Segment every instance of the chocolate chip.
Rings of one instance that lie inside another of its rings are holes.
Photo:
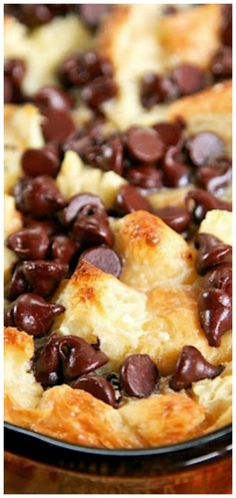
[[[195,189],[188,192],[185,198],[187,208],[192,215],[192,217],[196,223],[200,223],[205,216],[207,212],[213,209],[220,209],[230,211],[232,211],[232,204],[225,201],[222,201],[209,192],[207,192],[201,189]]]
[[[51,386],[58,384],[60,380],[60,359],[58,350],[60,338],[56,333],[52,333],[49,337],[45,345],[38,351],[36,353],[33,359],[32,367],[36,380],[41,383],[44,387]]]
[[[76,152],[80,155],[85,152],[86,148],[98,142],[101,143],[102,139],[102,128],[105,122],[104,117],[100,116],[95,118],[94,118],[89,121],[85,124],[79,127],[74,134],[69,137],[67,141],[63,145],[63,151],[65,152],[69,150],[72,150]]]
[[[193,346],[184,346],[180,354],[177,362],[175,371],[171,378],[170,382],[170,386],[173,390],[178,391],[182,389],[186,389],[190,387],[192,383],[205,379],[212,379],[216,377],[221,374],[224,369],[224,365],[219,365],[215,366],[209,363],[204,357],[198,349]]]
[[[104,272],[111,274],[118,278],[120,275],[122,270],[122,266],[121,261],[119,257],[116,252],[108,247],[101,246],[95,247],[87,250],[82,253],[79,260],[83,259],[89,262],[98,268],[100,268]]]
[[[42,336],[46,334],[51,326],[53,321],[56,316],[65,311],[64,306],[48,303],[41,297],[32,293],[27,293],[20,296],[12,303],[6,314],[6,326],[12,326],[24,331],[31,335],[38,336]]]
[[[227,45],[232,47],[232,4],[226,4],[222,6],[222,17],[221,36],[223,44]]]
[[[124,139],[127,148],[129,152],[133,158],[147,163],[153,162],[159,160],[162,156],[164,152],[164,148],[163,143],[160,138],[158,134],[155,130],[151,128],[137,127],[131,127],[125,132]]]
[[[88,375],[88,376],[81,377],[70,384],[73,388],[77,389],[81,389],[92,394],[95,398],[99,399],[117,409],[117,404],[114,387],[105,379],[103,377],[99,376]]]
[[[176,6],[172,5],[168,5],[163,8],[162,15],[166,16],[173,15],[179,12],[178,11],[178,10]]]
[[[52,13],[50,11],[50,6],[45,4],[25,4],[19,5],[13,4],[8,6],[9,14],[17,18],[20,22],[24,24],[28,27],[32,29],[43,25],[51,21],[53,17]]]
[[[110,245],[113,243],[113,237],[104,205],[99,197],[89,193],[84,193],[73,196],[68,205],[63,212],[63,218],[64,224],[68,226],[73,224],[72,233],[77,242],[94,245],[104,243]]]
[[[108,217],[106,213],[105,209],[101,209],[100,207],[88,204],[81,209],[76,218],[72,228],[72,234],[75,240],[81,244],[87,246],[103,244],[110,246],[112,246],[113,242],[113,235],[109,223]]]
[[[23,270],[21,261],[20,263],[19,261],[14,269],[12,275],[11,280],[7,286],[5,291],[6,295],[9,300],[14,300],[20,295],[30,291],[31,290],[29,285],[24,276]]]
[[[222,290],[230,296],[232,297],[232,265],[230,264],[221,264],[207,272],[202,282],[202,286],[205,290],[206,289],[210,287],[217,288]]]
[[[172,75],[173,79],[182,95],[190,95],[195,93],[203,89],[206,84],[205,75],[202,69],[196,65],[190,64],[185,63],[178,66],[173,70]]]
[[[22,266],[24,275],[27,281],[35,293],[44,297],[46,297],[52,294],[62,279],[67,275],[68,271],[68,265],[57,261],[43,261],[39,260],[37,261],[25,261]]]
[[[103,352],[99,350],[95,350],[92,346],[83,339],[75,336],[70,335],[65,337],[60,340],[59,349],[59,354],[62,361],[63,367],[63,374],[66,379],[69,380],[75,379],[77,377],[83,375],[92,371],[104,365],[108,362],[108,358]]]
[[[29,213],[37,218],[41,218],[53,215],[55,212],[64,207],[65,202],[56,185],[53,179],[45,174],[32,179],[22,178],[14,188],[14,192],[17,208],[24,213]]]
[[[26,65],[24,60],[20,59],[12,58],[14,59],[8,59],[4,64],[4,103],[12,103],[19,104],[24,102],[25,98],[21,88],[22,82],[24,78],[26,70]]]
[[[162,172],[154,167],[143,165],[145,166],[140,166],[136,168],[129,168],[127,173],[126,178],[131,184],[143,189],[159,189],[162,185]]]
[[[153,126],[153,127],[157,132],[162,142],[165,146],[165,147],[176,146],[181,141],[182,135],[182,129],[179,123],[177,122],[172,123],[166,122],[160,122],[154,125]]]
[[[218,79],[231,78],[232,76],[232,48],[227,46],[224,46],[219,48],[219,49],[214,56],[211,62],[211,68],[210,68],[214,76]]]
[[[71,198],[68,205],[63,211],[63,220],[66,226],[70,225],[73,221],[74,222],[77,216],[82,209],[87,206],[92,206],[95,208],[105,209],[104,205],[100,198],[100,197],[94,195],[89,193],[83,193],[75,195]]]
[[[44,229],[49,237],[61,232],[61,227],[58,222],[52,219],[50,220],[44,220],[44,221],[36,219],[28,215],[24,215],[24,226],[29,228],[36,227],[40,227]]]
[[[64,109],[48,108],[44,110],[44,119],[42,125],[42,129],[44,137],[47,142],[55,142],[59,144],[63,144],[67,140],[70,135],[74,133],[75,129],[75,124],[71,115],[69,111]]]
[[[197,234],[196,241],[195,241],[198,251],[196,258],[196,267],[197,271],[200,275],[204,275],[208,270],[220,264],[228,263],[232,263],[232,248],[230,245],[222,243],[216,236],[203,233]]]
[[[115,204],[115,209],[124,214],[131,213],[138,210],[142,210],[151,211],[151,206],[146,198],[141,195],[136,187],[131,185],[123,185],[120,190],[117,196]]]
[[[123,171],[123,145],[120,137],[118,135],[116,136],[108,138],[99,143],[98,141],[94,143],[90,141],[85,142],[85,147],[81,147],[80,154],[84,161],[88,164],[99,168],[104,171],[114,170],[117,174],[122,175]]]
[[[60,69],[59,77],[62,82],[65,86],[83,86],[87,84],[97,78],[104,76],[108,77],[112,77],[113,70],[110,61],[106,58],[102,57],[95,51],[90,51],[84,52],[78,52],[73,54],[64,61]]]
[[[117,95],[117,86],[115,82],[111,77],[106,76],[102,76],[97,78],[90,82],[82,89],[81,94],[82,99],[91,109],[95,111],[99,110],[102,104],[107,101],[113,98]]]
[[[180,207],[176,206],[168,206],[163,208],[154,210],[154,214],[161,218],[164,222],[174,230],[179,233],[181,233],[187,229],[189,225],[191,220],[191,216],[187,209],[185,208]]]
[[[22,59],[15,58],[11,58],[11,59],[6,60],[4,64],[4,75],[8,77],[15,86],[20,87],[25,76],[26,70],[26,64],[24,60]]]
[[[76,241],[82,244],[89,245],[105,244],[111,246],[113,243],[113,235],[110,227],[108,217],[104,205],[99,197],[88,193],[82,193],[84,194],[79,194],[73,197],[63,212],[63,218],[65,225],[69,225],[73,223],[72,230],[72,234]]]
[[[167,76],[163,76],[155,73],[146,74],[141,82],[141,97],[140,95],[142,106],[148,109],[159,103],[166,102],[177,99],[179,95],[177,86],[173,80]]]
[[[213,162],[223,156],[225,152],[225,145],[223,141],[216,133],[210,132],[200,132],[189,139],[186,144],[187,149],[190,157],[192,161],[195,166],[203,166]]]
[[[232,165],[231,161],[227,160],[219,161],[212,165],[202,167],[197,170],[196,177],[196,181],[199,185],[201,187],[213,193],[214,193],[230,184],[232,180]]]
[[[182,158],[181,156],[181,152],[178,146],[171,147],[167,150],[162,165],[163,177],[163,181],[164,185],[170,188],[182,187],[187,185],[190,180],[190,168]]]
[[[52,255],[53,259],[54,259],[62,263],[69,264],[76,254],[78,249],[77,244],[73,240],[68,237],[64,235],[58,235],[53,237],[53,240],[51,248]]]
[[[105,15],[112,9],[112,5],[106,4],[92,4],[88,3],[90,4],[83,4],[79,5],[79,8],[80,16],[85,23],[88,27],[93,29],[98,27],[102,21]]]
[[[49,4],[48,7],[50,8],[50,12],[54,15],[52,16],[64,16],[69,13],[74,13],[76,6],[76,4]]]
[[[198,308],[200,317],[201,325],[207,337],[210,346],[219,347],[221,343],[221,335],[231,329],[232,325],[232,298],[221,289],[211,288],[201,291],[198,302]]]
[[[6,239],[6,243],[7,247],[14,251],[18,256],[24,259],[43,259],[46,257],[49,245],[49,239],[46,230],[39,226],[37,226],[30,228],[24,228],[12,234]]]
[[[42,175],[46,175],[56,177],[59,169],[60,164],[60,160],[59,153],[57,148],[53,143],[40,149],[33,148],[31,149],[26,149],[22,156],[21,162],[24,173],[30,177],[34,177]]]
[[[8,104],[13,102],[13,86],[11,81],[10,78],[4,75],[4,104]]]
[[[128,356],[122,366],[121,371],[120,377],[121,385],[124,390],[128,395],[137,397],[144,398],[150,395],[154,390],[157,385],[159,378],[159,373],[157,368],[155,364],[148,355],[142,354],[134,354],[129,356]]]
[[[67,93],[58,87],[53,85],[49,86],[46,86],[39,89],[37,93],[33,97],[33,103],[39,108],[42,113],[49,108],[52,108],[58,110],[66,111],[71,109],[74,105],[74,101],[72,97]]]

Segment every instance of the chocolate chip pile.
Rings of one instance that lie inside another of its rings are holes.
[[[95,51],[91,51],[83,52],[79,51],[72,55],[64,61],[57,74],[58,80],[61,85],[64,89],[58,86],[47,86],[42,88],[32,97],[23,94],[22,85],[26,70],[25,62],[20,59],[11,59],[7,60],[4,66],[4,102],[17,104],[27,102],[31,102],[38,107],[44,117],[43,132],[46,141],[58,140],[56,142],[63,143],[75,130],[75,124],[70,111],[75,107],[75,100],[70,91],[75,88],[80,91],[80,98],[94,113],[99,114],[103,113],[101,107],[104,102],[113,98],[117,95],[117,87],[113,77],[113,69],[108,59],[101,56]]]
[[[155,211],[159,216],[174,229],[181,232],[187,229],[191,221],[199,223],[209,208],[231,209],[230,204],[222,201],[215,197],[231,182],[232,172],[232,164],[226,153],[224,141],[215,133],[208,131],[202,132],[190,137],[186,137],[185,122],[181,119],[171,122],[161,122],[149,127],[133,126],[122,133],[116,132],[104,137],[101,130],[106,119],[101,115],[100,105],[107,99],[112,97],[107,88],[107,81],[112,82],[112,68],[109,62],[92,51],[73,55],[64,62],[59,72],[61,80],[65,85],[64,89],[54,86],[42,87],[31,99],[44,117],[42,128],[46,146],[40,149],[29,149],[25,151],[22,160],[22,167],[26,176],[16,187],[17,206],[24,212],[28,211],[34,214],[43,209],[48,216],[54,209],[52,202],[56,203],[58,208],[62,206],[63,201],[59,192],[55,195],[55,187],[52,179],[59,173],[60,165],[66,151],[72,150],[79,154],[85,163],[105,171],[112,171],[124,177],[128,183],[119,192],[111,214],[116,215],[126,214],[138,209],[145,209],[156,213],[143,194],[151,190],[183,187],[193,183],[198,187],[187,195],[185,208],[171,208]],[[75,87],[82,87],[81,96],[90,95],[86,102],[94,111],[94,119],[82,126],[76,128],[72,111],[75,102],[70,89]],[[7,71],[6,75],[10,85],[7,95],[23,96],[20,85],[24,74],[22,61],[12,60],[6,62]],[[30,197],[38,190],[51,192],[54,200],[47,203],[47,207],[42,204],[37,194],[37,202],[33,207]],[[95,90],[89,91],[90,85],[95,83]],[[18,199],[24,186],[23,199]],[[196,206],[192,210],[193,200]]]
[[[140,83],[140,99],[144,108],[151,109],[154,105],[172,101],[182,97],[194,94],[202,90],[206,87],[213,84],[218,81],[232,77],[232,5],[222,5],[222,18],[220,36],[221,34],[221,46],[214,55],[207,70],[204,70],[199,66],[187,63],[183,63],[173,69],[170,73],[165,75],[154,73],[149,73],[144,76]],[[170,13],[174,13],[172,10]]]
[[[73,336],[60,337],[54,332],[42,347],[36,351],[33,361],[33,368],[36,378],[45,388],[56,384],[67,383],[72,387],[76,389],[82,389],[89,392],[98,398],[117,409],[122,400],[122,396],[134,396],[140,398],[147,397],[158,388],[159,374],[158,370],[155,364],[148,355],[142,354],[131,355],[127,357],[121,368],[119,375],[114,374],[110,374],[105,377],[92,372],[108,363],[109,359],[99,348],[97,344],[93,345],[89,344],[81,338]]]
[[[195,243],[198,250],[196,261],[196,267],[197,271],[200,275],[204,275],[203,284],[203,289],[200,294],[198,304],[201,325],[207,336],[209,345],[217,347],[220,346],[220,340],[223,333],[232,328],[232,246],[222,243],[216,236],[203,233],[199,233],[196,238]]]
[[[148,354],[133,354],[128,356],[121,367],[119,373],[115,373],[104,376],[97,374],[96,370],[108,363],[109,359],[99,348],[98,344],[91,345],[81,338],[72,335],[64,337],[59,336],[53,332],[44,345],[37,349],[33,359],[33,370],[37,381],[41,383],[45,389],[51,386],[66,383],[75,389],[82,389],[115,408],[119,408],[127,397],[145,398],[152,394],[159,392],[160,375],[157,367]],[[175,371],[169,381],[170,387],[176,391],[189,388],[193,382],[205,379],[212,379],[219,375],[225,368],[221,365],[215,366],[210,364],[194,346],[185,346],[180,354]]]
[[[18,257],[18,262],[13,268],[12,278],[7,288],[7,298],[13,302],[7,312],[6,323],[37,336],[45,334],[49,329],[55,314],[64,311],[63,307],[56,307],[46,302],[53,295],[62,279],[70,277],[79,259],[85,259],[105,271],[119,277],[122,267],[120,258],[112,248],[113,242],[113,234],[109,224],[108,215],[104,205],[99,197],[88,193],[82,193],[74,196],[67,204],[57,189],[54,180],[50,177],[45,175],[31,178],[27,177],[21,178],[14,190],[16,205],[23,215],[25,227],[7,237],[6,244]],[[31,316],[34,310],[35,316],[27,320],[25,315]],[[31,330],[31,320],[35,321],[34,326]],[[46,318],[45,309],[50,319]],[[24,308],[26,313],[21,314]]]
[[[86,193],[77,194],[67,204],[60,196],[51,177],[37,177],[21,179],[15,189],[17,205],[25,217],[25,227],[9,236],[6,241],[7,246],[17,254],[19,261],[13,269],[12,278],[7,290],[7,298],[12,301],[5,314],[5,326],[14,326],[34,336],[36,343],[36,350],[31,365],[36,378],[45,388],[67,382],[72,388],[85,390],[115,408],[119,407],[128,396],[142,398],[159,391],[160,374],[153,360],[146,354],[134,354],[127,357],[118,373],[103,375],[95,371],[108,363],[109,359],[99,348],[99,343],[92,345],[77,336],[62,337],[55,332],[48,336],[54,318],[65,311],[64,307],[47,301],[55,291],[61,280],[69,276],[74,267],[73,261],[83,258],[107,272],[119,277],[122,267],[121,260],[112,248],[113,238],[105,208],[99,197]],[[232,316],[232,271],[231,267],[232,253],[231,247],[208,234],[199,234],[195,241],[198,252],[196,260],[196,267],[199,274],[204,275],[203,288],[199,298],[199,311],[202,325],[211,346],[220,346],[220,336],[230,328]],[[170,387],[176,391],[189,388],[193,382],[206,378],[214,378],[222,372],[223,367],[210,365],[194,346],[185,346],[181,353],[174,372],[170,379]],[[40,346],[37,345],[40,338]]]
[[[232,164],[225,151],[225,145],[222,139],[216,134],[212,132],[202,132],[190,137],[185,136],[183,120],[170,123],[166,122],[157,123],[151,127],[142,127],[134,126],[128,129],[124,133],[114,134],[105,138],[99,137],[99,130],[91,132],[87,130],[81,131],[70,140],[70,148],[79,154],[86,163],[106,171],[111,170],[122,176],[129,182],[120,189],[113,207],[110,212],[114,216],[120,216],[141,209],[147,210],[159,216],[170,226],[178,232],[183,232],[192,223],[199,224],[209,209],[222,209],[231,210],[231,204],[221,200],[215,195],[220,193],[231,183],[232,173]],[[172,207],[156,210],[151,206],[146,196],[148,192],[162,189],[183,187],[193,183],[197,188],[190,191],[186,198],[186,207]]]
[[[20,22],[22,23],[30,29],[33,29],[48,23],[58,16],[63,17],[70,13],[77,14],[89,29],[93,30],[98,28],[104,16],[112,9],[112,5],[102,4],[5,4],[4,9],[5,14],[13,16]]]
[[[5,313],[5,324],[26,332],[35,337],[36,351],[31,365],[36,378],[45,388],[67,382],[72,388],[85,390],[117,409],[127,396],[142,398],[158,391],[160,375],[155,364],[147,354],[134,354],[127,357],[118,373],[102,374],[96,371],[108,363],[110,359],[100,350],[99,343],[92,345],[77,336],[62,337],[55,332],[49,335],[54,318],[66,310],[63,306],[51,303],[51,299],[63,279],[70,278],[79,259],[84,259],[119,279],[122,269],[122,262],[113,248],[113,235],[109,221],[109,215],[120,217],[137,210],[146,210],[160,217],[177,232],[191,234],[193,224],[196,228],[210,209],[231,209],[231,204],[216,197],[231,182],[232,166],[221,137],[209,130],[187,137],[184,121],[162,122],[149,127],[132,126],[123,133],[115,132],[104,138],[102,130],[105,121],[101,104],[117,95],[117,88],[113,78],[113,69],[109,61],[93,51],[75,53],[66,59],[57,72],[60,85],[43,87],[32,97],[25,96],[21,86],[27,69],[24,61],[17,59],[7,60],[4,67],[4,88],[5,102],[19,104],[31,101],[44,117],[42,130],[46,145],[41,149],[26,149],[21,160],[23,174],[13,190],[17,209],[22,213],[24,224],[22,229],[8,236],[6,244],[19,258],[12,270],[11,280],[5,291],[10,304]],[[199,234],[195,241],[198,252],[196,265],[199,275],[204,276],[198,305],[201,323],[211,346],[219,347],[221,335],[230,328],[232,317],[232,248],[211,235]],[[86,192],[80,193],[66,201],[58,189],[55,180],[60,171],[61,163],[67,150],[74,150],[86,164],[104,171],[113,171],[126,179],[127,183],[121,187],[109,212],[99,197]],[[149,75],[142,85],[142,102],[146,107],[198,91],[206,85],[206,77],[199,68],[183,65],[176,68],[171,76]],[[51,21],[54,16],[63,16],[69,11],[77,12],[91,29],[96,29],[110,5],[7,5],[7,11],[31,29]],[[184,346],[170,381],[170,387],[175,390],[189,388],[193,382],[206,378],[213,378],[221,373],[223,367],[210,365],[194,346]],[[191,183],[195,187],[186,194],[185,207],[167,207],[157,210],[152,207],[146,196],[147,192],[169,188],[184,187]],[[230,6],[225,6],[222,33],[223,48],[215,57],[212,71],[215,77],[225,77],[230,57]],[[72,114],[75,104],[74,89],[79,90],[79,98],[94,112],[91,121],[77,128]]]

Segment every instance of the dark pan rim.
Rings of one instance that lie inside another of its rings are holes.
[[[231,451],[232,424],[229,424],[224,427],[203,436],[195,438],[176,444],[163,446],[156,448],[128,449],[109,449],[83,446],[71,443],[48,436],[42,434],[4,421],[4,426],[7,432],[12,432],[52,446],[59,449],[70,451],[73,453],[83,453],[85,454],[116,457],[118,456],[127,457],[137,456],[167,455],[171,454],[203,447],[216,442],[223,442],[226,437],[227,440],[227,450]]]

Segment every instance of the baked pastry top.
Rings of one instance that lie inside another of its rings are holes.
[[[87,446],[114,448],[144,448],[177,443],[215,430],[231,422],[232,286],[231,142],[230,6],[212,5],[197,6],[129,5],[114,6],[28,5],[6,7],[5,26],[5,245],[4,277],[6,290],[5,332],[5,420],[44,434]]]

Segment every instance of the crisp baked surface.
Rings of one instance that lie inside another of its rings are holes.
[[[223,336],[220,348],[211,348],[201,328],[197,314],[196,297],[198,293],[194,268],[194,259],[191,253],[190,263],[186,258],[179,262],[183,267],[181,275],[192,266],[192,284],[168,280],[168,275],[162,284],[153,289],[153,282],[144,266],[139,267],[139,273],[145,276],[145,287],[136,291],[138,280],[134,273],[133,287],[125,283],[122,275],[120,281],[96,268],[85,260],[80,263],[69,281],[63,283],[57,293],[56,301],[66,306],[66,312],[54,322],[53,330],[60,330],[61,335],[77,334],[92,343],[99,337],[102,349],[109,357],[109,364],[103,368],[103,372],[118,369],[127,355],[134,352],[149,354],[156,363],[162,375],[169,375],[173,370],[183,345],[190,344],[198,348],[206,358],[214,364],[223,363],[227,368],[214,380],[206,380],[194,383],[189,393],[174,393],[165,384],[160,393],[143,400],[129,400],[118,411],[87,393],[65,385],[53,387],[44,392],[30,372],[30,360],[33,354],[33,340],[31,336],[12,328],[5,329],[5,397],[6,420],[46,434],[80,444],[113,448],[147,447],[177,442],[230,423],[231,417],[231,335],[229,331]],[[169,232],[170,241],[166,247],[166,254],[152,266],[155,271],[171,259],[167,247],[178,249],[178,242],[189,251],[188,246],[181,237],[160,221],[152,223],[152,216],[145,212],[137,212],[117,222],[116,239],[127,237],[128,228],[135,223],[136,229],[130,240],[135,257],[135,243],[140,243],[144,253],[137,251],[141,261],[151,260],[148,252],[158,253],[158,244],[165,243],[165,232]],[[124,273],[129,267],[129,261],[124,255]],[[226,221],[228,213],[221,211],[222,220]],[[154,229],[157,223],[159,240]],[[212,233],[214,233],[214,216],[212,222]],[[125,249],[130,250],[128,242]],[[134,262],[131,257],[131,267]]]
[[[122,281],[134,288],[139,290],[148,291],[152,290],[157,284],[165,286],[172,285],[178,285],[192,283],[196,276],[194,268],[195,250],[187,244],[183,238],[169,227],[158,217],[144,211],[141,211],[131,214],[117,221],[115,228],[115,246],[124,263],[121,278]]]
[[[43,393],[40,385],[33,380],[33,375],[26,372],[33,349],[33,339],[25,333],[18,333],[16,329],[7,328],[5,332],[5,343],[6,365],[5,407],[6,419],[11,422],[51,436],[64,439],[82,445],[112,448],[138,448],[166,444],[179,441],[198,435],[204,419],[204,409],[184,394],[169,393],[164,395],[154,395],[144,400],[130,401],[118,410],[111,407],[82,390],[75,390],[66,385],[56,386]],[[18,378],[17,383],[12,385],[12,376]],[[18,370],[18,376],[14,375]],[[12,375],[8,371],[9,367]]]
[[[196,250],[159,218],[145,211],[137,211],[118,220],[110,219],[114,235],[114,248],[122,261],[122,272],[119,279],[101,270],[84,260],[80,261],[70,279],[62,281],[51,301],[65,306],[66,310],[54,321],[51,330],[65,336],[72,334],[81,337],[94,344],[99,339],[101,349],[109,358],[109,363],[97,372],[101,374],[119,370],[126,357],[133,353],[148,354],[156,364],[164,379],[160,386],[160,391],[144,399],[127,398],[118,410],[82,390],[74,389],[65,384],[44,390],[31,371],[34,349],[33,337],[15,328],[7,327],[4,334],[5,348],[4,353],[5,419],[10,422],[50,436],[87,446],[110,448],[143,448],[180,442],[206,433],[230,423],[232,416],[231,330],[222,335],[220,347],[210,347],[200,323],[197,304],[202,280],[195,271]],[[162,5],[117,5],[107,17],[95,37],[73,14],[58,18],[30,33],[17,19],[7,16],[5,20],[5,57],[23,57],[27,63],[27,70],[22,89],[30,96],[43,86],[57,83],[56,72],[67,55],[78,49],[86,49],[97,45],[101,54],[112,60],[119,95],[102,106],[107,120],[104,136],[111,130],[123,131],[132,125],[148,126],[161,121],[184,117],[187,136],[202,131],[212,131],[223,137],[227,153],[231,157],[232,130],[232,85],[230,81],[224,81],[191,96],[180,98],[172,103],[155,105],[151,110],[143,109],[140,100],[140,79],[149,71],[166,73],[182,62],[197,63],[207,70],[213,55],[220,46],[220,5],[205,5],[190,9],[186,6],[178,6],[178,12],[167,17],[162,16]],[[26,148],[40,148],[45,144],[41,128],[43,118],[33,105],[5,105],[5,238],[22,227],[22,217],[15,207],[13,188],[22,175],[21,158]],[[65,154],[55,183],[66,200],[78,193],[87,191],[100,196],[107,209],[111,208],[122,185],[128,182],[114,171],[104,171],[85,163],[77,153],[69,150]],[[169,377],[174,371],[178,357],[183,347],[192,344],[214,365],[222,364],[226,367],[218,377],[193,383],[191,389],[175,392],[169,388]],[[232,245],[232,215],[227,211],[211,210],[200,225],[199,232],[209,233]],[[184,206],[186,193],[194,187],[189,184],[179,188],[164,188],[159,192],[150,192],[146,194],[153,207]],[[4,276],[6,284],[10,281],[12,267],[17,260],[14,252],[5,247]],[[73,112],[76,124],[82,124],[92,114],[88,108],[79,105]],[[222,197],[229,198],[231,192],[226,190]]]
[[[231,331],[224,334],[220,348],[211,348],[200,324],[197,309],[197,300],[199,292],[199,277],[195,274],[194,263],[195,259],[193,251],[180,235],[171,229],[159,219],[146,212],[139,211],[126,216],[115,224],[115,246],[124,263],[120,280],[99,270],[86,261],[81,261],[69,281],[62,284],[57,293],[56,302],[65,306],[66,310],[54,323],[53,330],[59,330],[63,335],[77,334],[92,343],[99,337],[102,349],[109,357],[108,370],[119,368],[127,355],[133,353],[149,354],[155,362],[163,375],[168,375],[173,371],[179,354],[185,344],[191,344],[198,348],[209,361],[215,364],[231,361]]]

